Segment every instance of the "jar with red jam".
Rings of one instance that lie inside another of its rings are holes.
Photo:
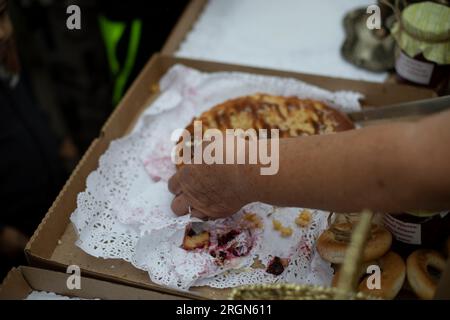
[[[394,213],[384,215],[383,221],[386,228],[392,233],[394,241],[392,246],[393,250],[405,256],[417,249],[424,248],[434,249],[440,251],[444,246],[446,240],[450,235],[450,210],[441,212],[433,213],[424,212]]]
[[[397,50],[395,67],[398,81],[410,84],[427,87],[439,92],[441,92],[447,88],[450,75],[450,7],[445,5],[432,2],[420,2],[409,6],[405,8],[392,28],[391,33],[397,42]]]

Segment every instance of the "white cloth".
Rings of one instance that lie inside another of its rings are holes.
[[[33,291],[24,299],[27,300],[86,300],[81,298],[75,297],[70,297],[57,294],[53,292],[37,291]]]
[[[351,10],[362,7],[366,7],[375,2],[366,0],[347,0],[343,1],[329,0],[318,1],[304,0],[210,0],[205,9],[175,55],[183,57],[263,67],[329,76],[380,82],[384,81],[387,73],[375,73],[358,68],[345,61],[340,54],[340,50],[345,38],[345,32],[342,24],[345,14]]]

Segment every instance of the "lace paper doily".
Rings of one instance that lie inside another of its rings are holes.
[[[360,94],[352,92],[330,92],[293,79],[255,75],[235,72],[203,73],[181,65],[176,65],[170,69],[160,82],[161,94],[142,115],[131,134],[112,142],[106,152],[100,158],[98,168],[87,177],[86,190],[78,195],[77,208],[71,217],[79,237],[76,244],[87,253],[96,257],[123,259],[148,272],[152,282],[184,290],[192,286],[208,286],[222,288],[248,284],[283,282],[318,284],[330,284],[332,273],[330,265],[319,258],[315,248],[315,240],[326,227],[328,212],[313,211],[313,219],[307,228],[297,227],[294,222],[300,208],[276,208],[260,203],[249,204],[231,218],[207,222],[208,227],[214,229],[229,228],[247,212],[256,213],[265,225],[262,230],[253,234],[254,245],[247,256],[234,259],[220,266],[216,264],[213,257],[206,251],[185,251],[181,246],[186,226],[197,219],[189,216],[177,217],[171,212],[170,204],[173,197],[167,189],[167,180],[176,170],[169,157],[173,146],[171,139],[173,130],[187,127],[193,117],[228,99],[260,92],[276,95],[295,96],[322,100],[344,111],[359,110]],[[289,259],[289,264],[281,275],[277,276],[267,273],[265,269],[251,268],[256,259],[265,266],[275,256]],[[293,236],[283,239],[272,227],[272,218],[282,221],[283,225],[293,227]]]
[[[24,299],[27,300],[88,300],[86,299],[75,297],[70,297],[57,294],[53,293],[54,292],[37,291],[33,291]],[[94,300],[98,300],[100,299],[96,299]]]

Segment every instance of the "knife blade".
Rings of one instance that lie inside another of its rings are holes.
[[[421,100],[397,104],[381,107],[369,108],[361,111],[346,113],[353,122],[361,122],[392,119],[399,118],[424,116],[450,109],[450,96],[444,96],[435,98]]]

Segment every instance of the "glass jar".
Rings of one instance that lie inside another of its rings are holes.
[[[421,53],[412,58],[407,55],[404,51],[400,50],[399,51],[396,56],[396,60],[395,65],[397,80],[399,83],[403,83],[411,85],[418,85],[433,89],[436,91],[440,91],[446,88],[449,80],[450,70],[450,65],[442,65],[429,61]]]
[[[385,227],[392,233],[394,241],[392,246],[393,250],[405,256],[419,248],[428,248],[438,250],[442,249],[447,238],[450,234],[450,216],[449,211],[435,213],[402,213],[386,214],[383,220]]]
[[[445,89],[449,81],[450,71],[450,7],[432,2],[420,2],[422,3],[413,4],[405,8],[390,32],[397,41],[398,50],[397,50],[395,67],[398,81],[416,85],[423,86],[434,89],[437,91]]]

